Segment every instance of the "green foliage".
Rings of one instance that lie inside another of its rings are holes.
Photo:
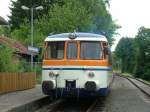
[[[12,29],[13,30],[20,27],[20,25],[24,23],[24,19],[28,19],[26,20],[30,21],[30,12],[31,14],[30,10],[24,10],[20,7],[23,5],[24,5],[30,8],[33,7],[41,6],[41,5],[45,8],[41,11],[38,11],[34,10],[34,19],[38,19],[40,17],[44,14],[46,14],[49,8],[49,6],[55,2],[59,1],[61,0],[18,0],[14,1],[10,1],[12,2],[12,6],[10,8],[11,12],[11,16],[9,16],[10,20],[9,23],[13,26],[11,27]]]
[[[79,0],[65,0],[63,6],[61,6],[58,4],[53,5],[53,7],[49,10],[48,14],[47,14],[42,17],[37,24],[40,31],[44,33],[44,35],[48,35],[50,33],[56,33],[69,32],[73,32],[74,30],[83,31],[87,31],[89,27],[88,27],[90,24],[90,14],[89,16],[88,12],[85,7],[81,4]]]
[[[47,13],[43,15],[40,19],[36,20],[34,20],[34,46],[41,47],[43,46],[43,42],[45,37],[50,34],[53,34],[67,32],[72,32],[75,30],[81,32],[88,32],[101,33],[107,36],[108,39],[111,45],[112,40],[112,36],[115,32],[115,31],[118,27],[112,20],[111,16],[107,10],[105,5],[108,3],[106,1],[98,0],[87,0],[83,1],[79,0],[67,0],[61,1],[63,0],[58,0],[50,7]],[[24,23],[20,24],[20,28],[19,29],[15,29],[11,34],[12,37],[18,40],[19,40],[26,45],[30,45],[31,38],[30,35],[30,25],[27,19],[25,19]]]
[[[12,49],[9,48],[5,46],[1,45],[0,46],[0,72],[13,72],[18,70],[18,62],[13,61],[13,53]],[[15,67],[14,65],[15,63]]]
[[[0,36],[4,36],[9,37],[10,35],[10,28],[7,26],[0,26]]]
[[[30,63],[28,63],[18,55],[16,54],[15,53],[15,49],[11,49],[10,47],[5,46],[1,44],[0,45],[0,72],[29,72],[31,71],[31,67]]]
[[[117,60],[115,61],[119,62],[119,63],[121,66],[121,71],[123,72],[134,73],[135,71],[136,64],[137,58],[136,54],[138,51],[137,47],[135,43],[134,39],[130,38],[122,38],[119,42],[117,46],[115,52],[115,56],[116,54]]]
[[[112,62],[113,70],[118,71],[121,69],[121,64],[120,59],[116,56],[115,52],[116,51],[112,52]]]
[[[90,32],[98,33],[102,34],[106,36],[111,46],[112,44],[112,37],[116,30],[117,29],[120,27],[113,21],[111,16],[106,8],[106,5],[109,5],[109,0],[86,0],[82,1],[82,2],[91,16],[91,22],[92,24],[88,27],[90,28]]]
[[[148,28],[140,27],[137,35],[135,39],[123,38],[120,40],[116,48],[115,53],[114,60],[115,58],[115,65],[118,62],[120,62],[122,72],[134,73],[134,76],[140,78],[150,81],[150,29]],[[118,61],[119,60],[121,61]]]
[[[23,43],[24,45],[29,46],[31,45],[31,34],[30,30],[31,32],[30,28],[30,24],[26,21],[25,20],[24,24],[21,24],[19,29],[15,29],[12,33],[11,31],[11,37],[14,39],[19,41]],[[45,37],[42,32],[41,33],[35,24],[34,29],[34,36],[33,40],[34,42],[34,46],[37,47],[42,48],[43,46],[43,42]]]
[[[11,31],[11,36],[12,38],[21,42],[26,45],[28,45],[29,44],[31,40],[30,33],[30,28],[29,23],[28,25],[26,21],[24,24],[21,24],[19,29],[15,29],[12,33]]]
[[[141,78],[148,80],[150,80],[150,29],[148,28],[141,27],[139,30],[139,31],[136,37],[136,41],[138,45],[139,50],[138,55],[138,59],[137,63],[138,63],[137,65],[136,72],[135,76]]]

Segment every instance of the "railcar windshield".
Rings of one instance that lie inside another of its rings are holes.
[[[67,48],[67,59],[76,59],[77,57],[77,43],[73,42],[69,42]]]
[[[87,59],[95,60],[103,58],[101,56],[102,51],[101,53],[101,47],[100,42],[81,42],[80,45],[81,45],[80,48],[81,46],[80,50],[81,48],[80,54],[80,58],[82,59],[86,59],[89,60]]]
[[[64,57],[64,42],[50,42],[48,43],[47,52],[47,58],[50,59],[63,59]]]

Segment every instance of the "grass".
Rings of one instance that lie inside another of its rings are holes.
[[[137,78],[140,80],[144,82],[145,83],[149,84],[150,86],[150,81],[148,81],[141,79]]]
[[[129,77],[133,77],[133,75],[129,73],[121,73],[121,75]]]
[[[133,74],[129,73],[121,73],[121,71],[116,70],[112,70],[114,71],[112,72],[119,73],[124,76],[128,77],[132,77],[135,78]],[[144,79],[136,78],[148,84],[150,84],[150,81],[142,80]]]

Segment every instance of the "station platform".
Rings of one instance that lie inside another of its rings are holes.
[[[46,95],[43,94],[41,89],[41,85],[36,85],[36,87],[32,89],[21,91],[13,92],[5,94],[0,95],[0,112],[17,112],[14,110],[17,110],[19,112],[19,108],[21,112],[25,112],[29,110],[28,109],[32,110],[31,107],[29,108],[29,106],[26,106],[30,104],[30,106],[34,105],[33,107],[35,108],[37,106],[34,104],[37,104],[38,101],[39,103],[41,99],[42,102],[42,100],[47,98],[48,99]],[[37,102],[35,103],[33,102]],[[21,107],[23,108],[20,108]]]

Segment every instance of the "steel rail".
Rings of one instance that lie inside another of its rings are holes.
[[[138,81],[148,86],[149,88],[150,86],[150,85],[146,83],[145,82],[140,80],[136,78],[125,76],[123,76],[119,74],[117,74],[117,76],[125,78],[130,82],[142,92],[149,97],[150,97],[150,93],[149,93],[145,90],[142,88],[132,80],[131,79],[137,80]]]
[[[98,99],[85,111],[88,112],[92,112],[92,111],[98,102],[99,100]]]

